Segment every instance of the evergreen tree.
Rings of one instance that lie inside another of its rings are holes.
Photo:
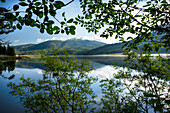
[[[11,53],[11,56],[15,56],[16,54],[15,55],[15,51],[14,47],[10,47],[11,51],[10,55]]]
[[[14,47],[10,47],[8,44],[6,52],[7,50],[6,54],[7,52],[7,55],[14,56],[15,55],[15,51]]]
[[[6,54],[9,55],[10,55],[10,46],[8,45],[6,50]]]
[[[6,47],[4,45],[2,48],[1,54],[6,55]]]
[[[3,48],[1,44],[0,47],[0,56],[2,54]]]

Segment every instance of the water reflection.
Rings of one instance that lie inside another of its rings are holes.
[[[25,78],[23,76],[20,80],[22,81],[18,84],[12,83],[13,82],[8,83],[8,87],[9,87],[13,90],[9,92],[12,95],[14,95],[20,98],[20,101],[24,106],[26,108],[31,112],[77,112],[81,111],[82,112],[87,112],[85,111],[92,107],[90,105],[95,102],[94,101],[95,94],[90,86],[97,80],[95,76],[89,76],[88,73],[89,72],[93,69],[91,65],[86,61],[84,61],[78,62],[64,56],[65,57],[57,58],[52,58],[44,56],[43,58],[44,62],[43,64],[47,69],[43,71],[45,72],[42,79],[35,81],[31,79],[33,78]]]
[[[93,63],[94,69],[98,69],[103,67],[107,65],[112,65],[125,66],[125,65],[124,61],[123,63],[124,57],[103,57],[99,56],[97,57],[93,57],[87,56],[89,57],[72,57],[74,61],[75,60],[80,61],[85,60],[89,60],[89,61],[92,65]],[[36,59],[30,59],[26,60],[20,60],[20,61],[16,63],[16,67],[22,68],[35,69],[33,68],[45,69],[45,68],[42,64],[41,66],[41,61]]]
[[[16,76],[13,74],[10,76],[9,77],[2,74],[3,71],[7,71],[10,72],[14,70],[15,68],[15,66],[16,62],[14,61],[6,61],[8,62],[4,62],[2,63],[1,61],[0,72],[0,76],[4,78],[5,79],[11,80],[12,79]]]
[[[96,83],[91,86],[93,90],[97,96],[95,99],[97,103],[101,103],[101,98],[103,98],[102,103],[105,103],[104,107],[109,107],[105,110],[111,109],[113,107],[117,107],[117,108],[121,107],[121,110],[130,110],[130,112],[135,110],[141,112],[139,111],[146,112],[144,111],[154,112],[154,109],[162,109],[163,105],[169,103],[169,100],[167,100],[168,94],[167,95],[168,90],[168,86],[166,76],[169,71],[168,62],[166,63],[156,62],[161,61],[166,59],[157,59],[159,60],[150,59],[150,57],[145,57],[139,61],[146,65],[142,65],[139,62],[138,65],[134,65],[131,69],[137,69],[131,71],[126,68],[121,68],[123,67],[116,68],[110,65],[105,65],[110,63],[111,59],[102,57],[96,58],[92,57],[94,58],[90,58],[90,62],[93,63],[95,69],[88,75],[95,77],[99,77],[99,81]],[[15,63],[3,63],[7,66],[2,68],[2,69],[10,72],[13,69],[18,76],[19,75],[25,74],[27,70],[27,75],[33,75],[30,73],[32,69],[35,72],[36,78],[34,78],[35,76],[30,77],[36,81],[40,79],[43,81],[47,81],[41,77],[42,77],[44,67],[42,66],[40,62],[36,60],[37,61],[31,60],[32,61],[27,61],[19,61],[16,65],[16,69],[14,70],[15,67],[11,67]],[[45,90],[49,92],[51,87],[47,86],[43,83],[38,85],[36,84],[32,84],[34,88],[39,86],[39,90],[33,92],[40,94],[37,96],[33,96],[29,98],[29,102],[37,102],[40,104],[44,105],[44,103],[39,103],[39,96],[45,100],[42,102],[49,100],[49,93],[41,93]],[[120,61],[117,60],[120,58],[111,58],[115,63],[116,61],[122,66],[124,66],[123,59],[122,57]],[[11,73],[10,76],[1,76],[6,79],[20,78]],[[29,83],[25,85],[23,81],[23,83],[19,84],[24,86],[17,86],[16,89],[22,94],[21,88],[29,84]],[[68,87],[73,83],[69,83],[65,81],[63,87]],[[74,58],[74,60],[82,61],[88,58]],[[31,90],[27,90],[26,94],[34,95]],[[128,59],[131,65],[136,59]],[[100,80],[110,78],[100,84]],[[95,105],[96,108],[102,108],[102,106]],[[154,92],[155,88],[157,92],[158,90],[158,95]],[[152,71],[149,76],[147,72],[148,72]],[[66,92],[65,97],[69,91],[65,90]],[[49,106],[52,106],[52,103],[48,103]],[[113,77],[113,74],[115,74],[118,76]],[[161,97],[157,99],[158,96],[161,95]],[[98,86],[104,83],[101,87]],[[116,83],[117,80],[121,80],[120,81]],[[145,74],[141,71],[144,70]],[[11,64],[8,67],[7,64]],[[124,70],[121,73],[120,70]],[[139,72],[135,71],[139,69]],[[163,69],[165,71],[159,71]],[[29,87],[30,89],[35,90],[30,87]],[[44,89],[45,85],[47,89]],[[119,104],[115,104],[116,101]],[[97,61],[100,59],[102,61]],[[22,71],[19,69],[24,69]],[[29,81],[28,79],[24,81]],[[52,83],[53,85],[57,83]],[[165,96],[166,97],[162,97],[162,95]],[[19,82],[19,79],[16,80]],[[24,77],[27,78],[28,76]],[[25,96],[28,97],[29,95]],[[101,90],[102,87],[102,92]]]
[[[10,97],[12,96],[7,93],[10,91],[9,88],[6,87],[7,83],[11,81],[8,80],[11,79],[13,83],[18,83],[20,82],[19,78],[23,75],[25,75],[25,78],[30,77],[34,80],[36,81],[40,79],[42,80],[43,79],[42,76],[43,72],[42,70],[46,68],[40,64],[42,63],[39,60],[35,59],[26,60],[20,60],[17,62],[13,61],[9,62],[4,62],[3,65],[5,67],[1,68],[0,67],[1,75],[2,75],[0,80],[2,85],[0,86],[0,90],[5,92],[0,94],[1,98],[6,98],[6,101],[2,99],[1,100],[0,105],[4,105],[3,109],[0,110],[2,112],[8,112],[17,111],[14,109],[19,109],[18,112],[24,112],[24,108],[19,104],[18,105],[19,100],[15,97]],[[121,63],[123,59],[119,61],[117,60],[120,58],[114,58],[116,57],[110,58],[105,62],[103,61],[107,58],[102,57],[94,58],[84,58],[82,57],[80,58],[75,57],[72,59],[80,61],[88,59],[90,59],[90,64],[91,62],[94,66],[95,70],[91,72],[90,76],[97,76],[99,75],[99,78],[103,78],[111,76],[114,71],[115,68],[111,66],[107,66],[107,64],[111,64],[114,63],[108,60],[116,61],[120,63]],[[92,85],[92,87],[94,90],[95,94],[100,95],[101,95],[101,90],[99,87],[99,82],[96,83]],[[4,109],[7,107],[4,106],[9,106],[12,109]],[[109,72],[105,73],[103,72],[107,70]],[[11,101],[11,100],[13,100],[12,104]],[[99,72],[97,71],[102,70]],[[102,74],[98,74],[100,73]]]

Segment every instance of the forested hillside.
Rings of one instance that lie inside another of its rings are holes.
[[[59,48],[62,49],[62,48],[66,48],[70,54],[76,54],[81,51],[85,51],[93,49],[107,44],[104,43],[95,41],[86,40],[76,39],[69,39],[71,40],[62,41],[58,40],[54,40],[48,41],[42,43],[36,44],[31,44],[15,46],[15,48],[17,52],[17,54],[40,54],[40,51],[43,50],[47,53],[50,53],[51,50]]]

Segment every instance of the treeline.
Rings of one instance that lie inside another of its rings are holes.
[[[14,47],[12,47],[8,45],[7,47],[5,46],[0,45],[0,55],[4,55],[15,56],[16,54],[15,55],[15,51]]]

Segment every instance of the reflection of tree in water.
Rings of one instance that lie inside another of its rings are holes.
[[[158,58],[153,60],[149,55],[145,56],[139,56],[131,52],[125,60],[129,66],[127,69],[121,70],[113,78],[100,81],[103,95],[101,99],[100,98],[101,105],[97,112],[106,113],[110,112],[123,113],[148,113],[151,111],[156,113],[159,112],[168,112],[168,106],[170,102],[168,92],[168,85],[170,69],[169,62],[169,58],[156,57]],[[20,99],[26,108],[32,112],[90,112],[92,105],[94,101],[94,94],[90,86],[95,82],[95,78],[90,77],[85,73],[90,71],[91,69],[86,61],[82,61],[82,63],[62,57],[53,58],[47,57],[43,57],[44,63],[46,67],[43,80],[40,80],[36,82],[32,81],[29,77],[28,79],[21,78],[21,83],[17,84],[13,83],[9,83],[8,85],[12,90],[10,93],[13,95],[19,96]],[[137,71],[134,71],[138,73],[132,73],[132,69]]]
[[[41,58],[45,61],[44,64],[47,68],[44,73],[43,78],[42,80],[34,81],[29,78],[25,79],[23,76],[20,80],[22,81],[18,84],[12,83],[13,82],[8,83],[8,85],[12,90],[9,94],[15,95],[19,97],[22,104],[31,112],[56,112],[54,113],[63,112],[80,112],[84,113],[87,110],[91,109],[91,104],[96,101],[94,101],[94,97],[95,97],[93,90],[92,92],[91,84],[93,84],[97,79],[93,77],[88,76],[88,72],[92,70],[93,69],[91,65],[86,61],[77,62],[66,56],[61,57],[51,58],[48,56],[44,56]]]
[[[0,76],[1,76],[6,79],[10,79],[9,80],[14,78],[16,76],[14,75],[9,76],[11,77],[7,77],[3,75],[2,76],[2,71],[7,71],[8,69],[8,72],[13,71],[15,68],[15,61],[10,61],[6,62],[2,62],[4,63],[0,62]]]
[[[123,70],[119,71],[119,73],[114,75],[114,78],[110,79],[111,80],[107,79],[102,81],[102,91],[104,94],[104,98],[102,99],[102,103],[105,103],[102,111],[117,112],[118,109],[126,111],[126,113],[128,113],[128,108],[132,108],[133,111],[129,111],[129,113],[134,112],[141,112],[148,113],[151,111],[155,113],[160,112],[169,112],[169,106],[170,102],[169,97],[169,77],[170,73],[169,58],[165,58],[158,56],[160,57],[153,58],[152,59],[150,55],[143,56],[139,56],[135,54],[131,53],[125,60],[129,65],[128,70]],[[134,72],[131,70],[133,69],[137,70]],[[124,108],[122,108],[122,105],[125,105]]]

